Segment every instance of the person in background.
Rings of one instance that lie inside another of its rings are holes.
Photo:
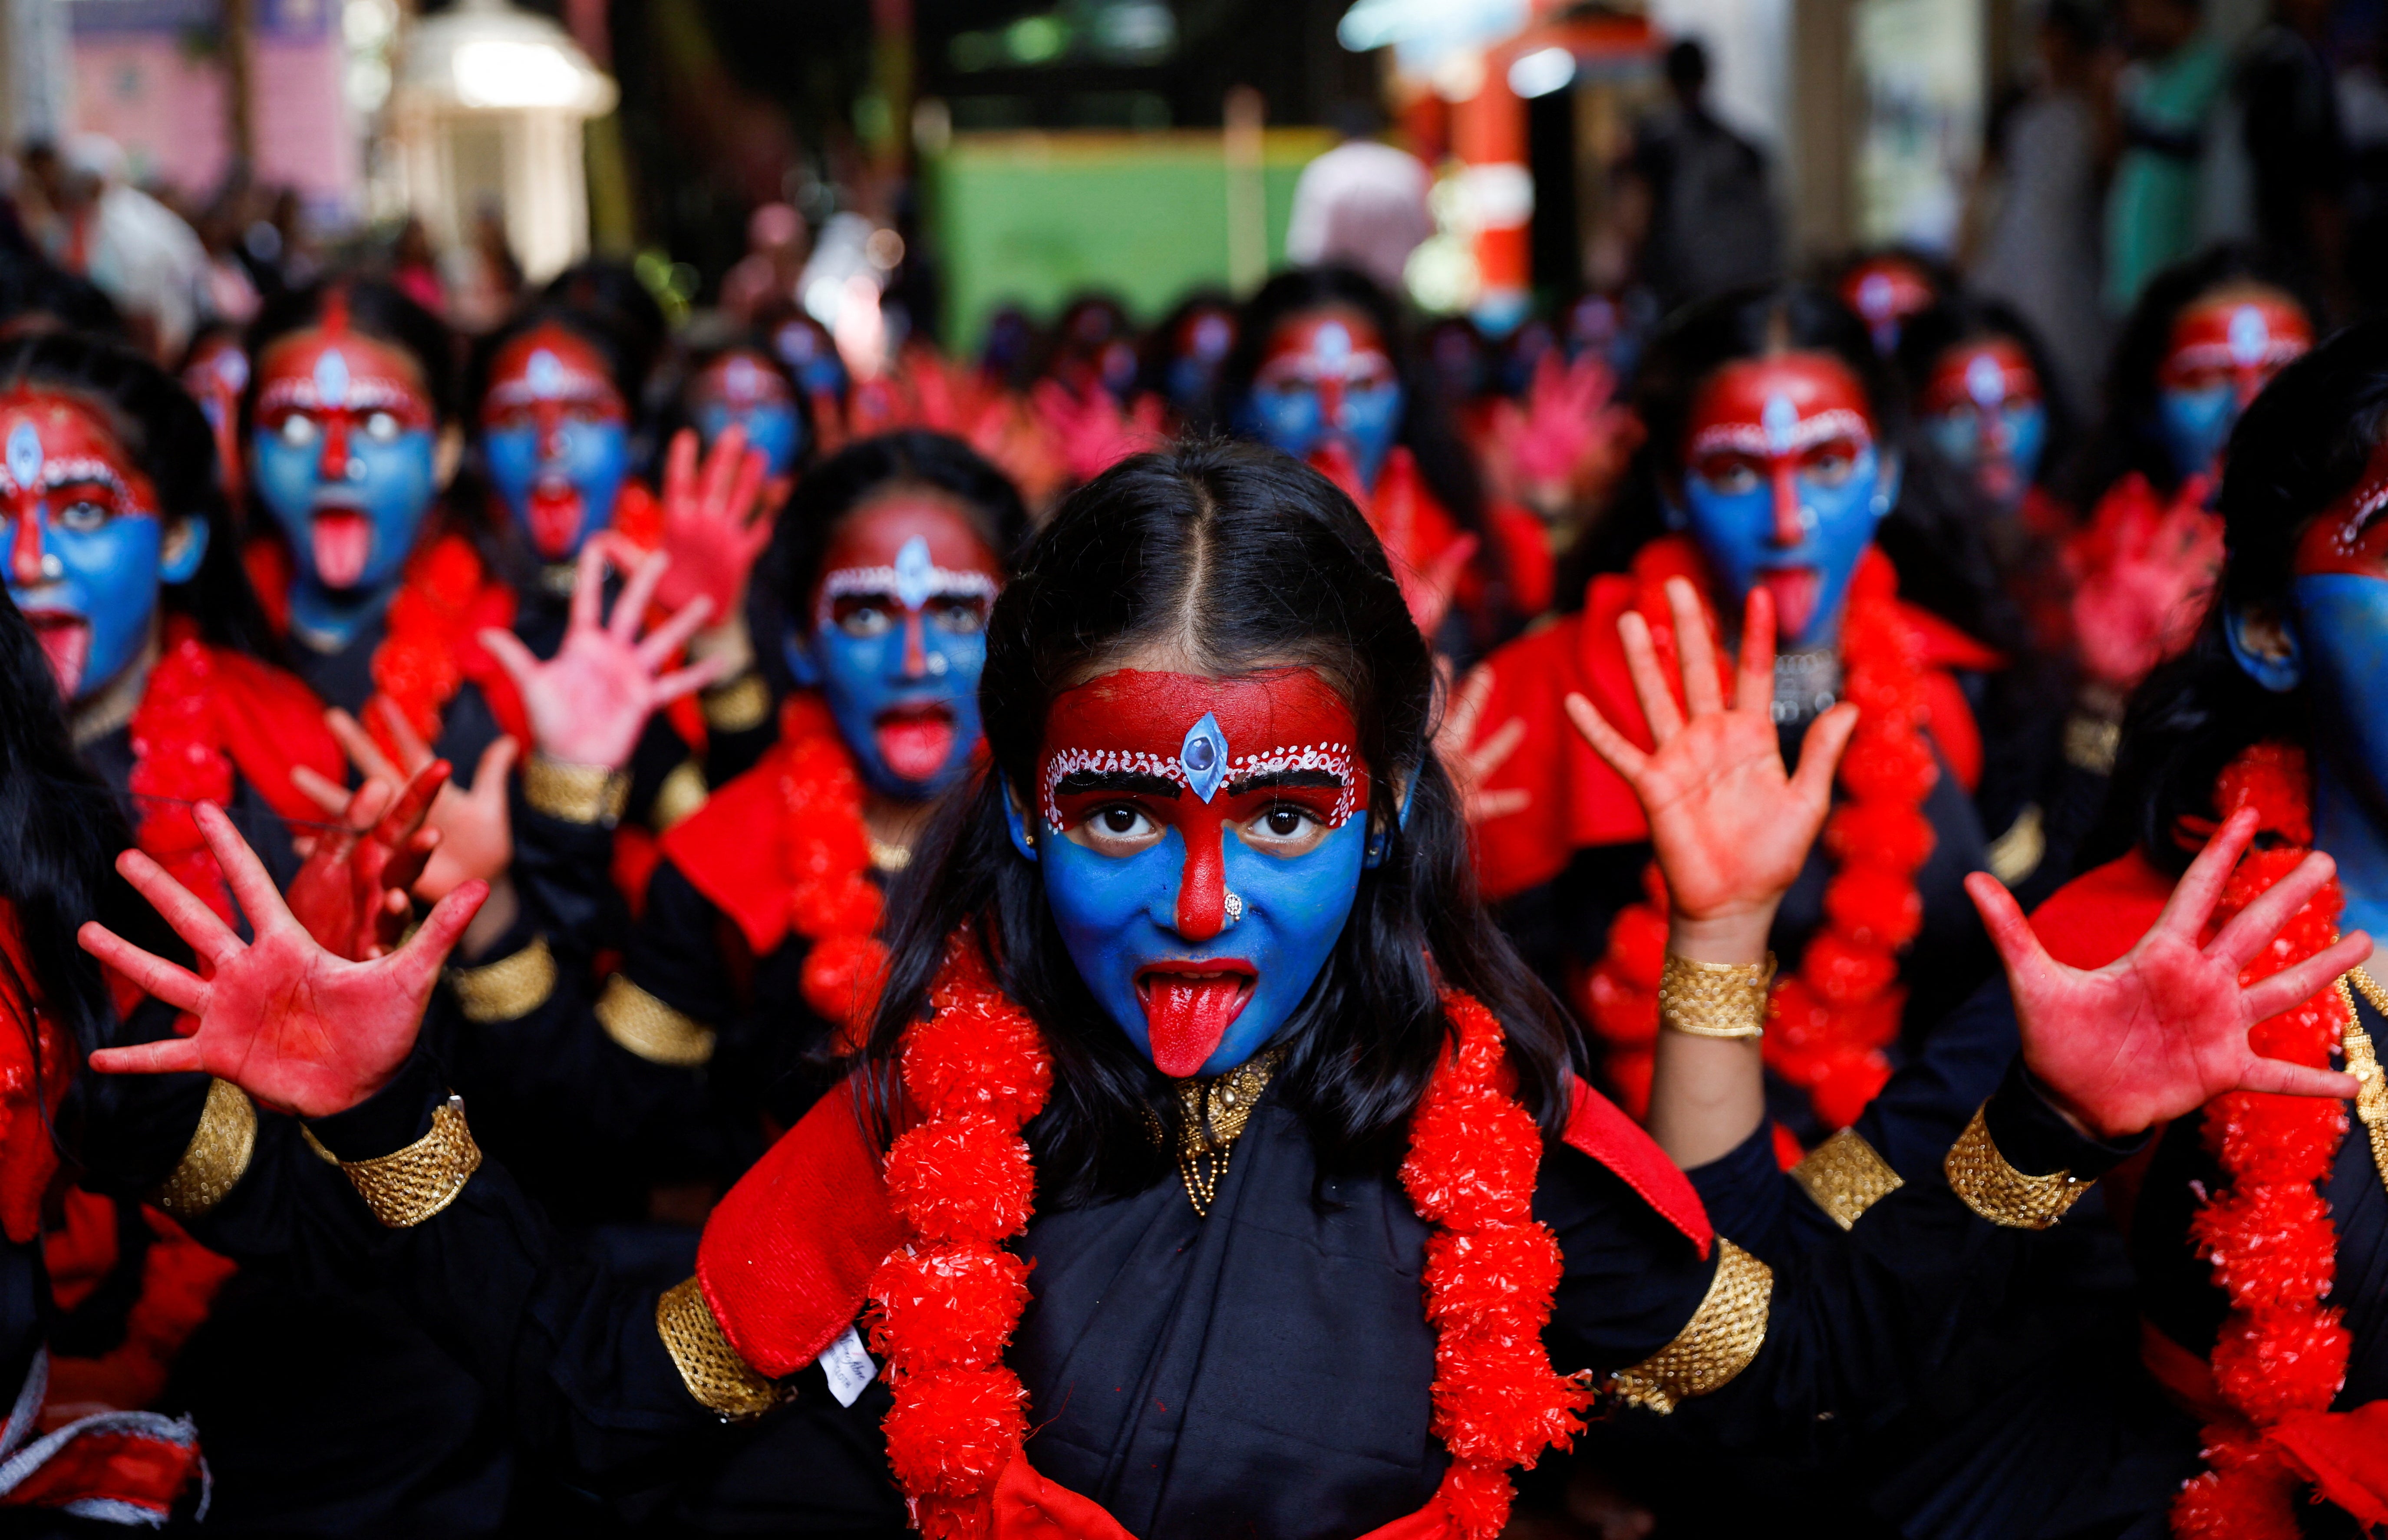
[[[2040,78],[2026,96],[2004,113],[1986,159],[1986,181],[1997,193],[1966,277],[1968,287],[1983,299],[2003,301],[2027,323],[2049,354],[2051,378],[2064,399],[2077,405],[2094,401],[2112,327],[2099,302],[2099,186],[2104,95],[2098,78],[2103,41],[2102,17],[2085,0],[2051,0],[2036,31]]]
[[[1216,397],[1224,367],[1236,338],[1237,312],[1234,300],[1223,290],[1200,290],[1186,297],[1146,335],[1140,387],[1163,400],[1181,432],[1205,433],[1213,427],[1217,407]]]
[[[1348,103],[1337,108],[1333,119],[1342,142],[1306,165],[1297,182],[1286,235],[1286,261],[1302,267],[1341,265],[1359,270],[1390,293],[1403,293],[1404,270],[1410,254],[1435,231],[1427,198],[1432,180],[1429,171],[1414,154],[1380,141],[1381,118],[1368,103]]]
[[[2108,188],[2104,222],[2104,304],[2111,315],[2128,314],[2155,274],[2192,254],[2200,235],[2201,187],[2208,129],[2228,78],[2229,53],[2204,23],[2200,0],[2123,0],[2119,15],[2133,59],[2116,83],[2121,145]]]
[[[1896,355],[1905,323],[1953,291],[1956,283],[1945,265],[1917,250],[1895,247],[1855,254],[1843,267],[1835,286],[1839,299],[1864,321],[1877,351],[1886,359]]]
[[[789,204],[775,202],[756,207],[747,219],[747,253],[722,277],[719,306],[732,320],[752,325],[761,319],[772,307],[798,301],[797,288],[809,247],[806,224],[800,213]]]
[[[2238,112],[2248,174],[2250,235],[2254,242],[2302,282],[2318,288],[2335,312],[2346,311],[2344,200],[2349,175],[2349,154],[2330,61],[2325,55],[2332,0],[2274,0],[2269,19],[2238,51],[2229,89]]]
[[[57,147],[35,146],[24,156],[24,170],[47,208],[48,218],[40,225],[42,242],[54,261],[95,285],[115,302],[135,341],[156,361],[178,359],[199,322],[210,266],[206,249],[187,223],[156,199],[127,183],[124,153],[113,141],[95,134],[80,134]]]
[[[1766,156],[1760,148],[1722,122],[1706,103],[1710,61],[1699,41],[1686,37],[1670,46],[1664,60],[1670,102],[1635,126],[1632,146],[1620,171],[1624,179],[1619,218],[1638,253],[1636,272],[1667,310],[1738,285],[1772,280],[1782,270],[1781,236]]]

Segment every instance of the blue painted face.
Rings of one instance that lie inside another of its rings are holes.
[[[1836,639],[1851,579],[1881,517],[1896,496],[1896,469],[1886,469],[1875,448],[1872,410],[1857,379],[1838,359],[1823,353],[1793,353],[1726,363],[1710,375],[1696,395],[1689,423],[1683,496],[1692,532],[1726,592],[1721,596],[1727,613],[1737,612],[1751,589],[1764,583],[1774,599],[1780,645],[1787,649],[1822,648]]]
[[[110,684],[139,658],[152,631],[162,584],[185,581],[197,573],[207,546],[207,526],[197,519],[175,520],[170,541],[152,483],[100,413],[71,394],[38,387],[18,389],[0,401],[0,541],[6,541],[8,592],[36,633],[66,700],[86,700]]]
[[[1350,455],[1365,485],[1371,487],[1399,435],[1406,398],[1398,375],[1374,325],[1361,315],[1339,308],[1289,319],[1274,334],[1250,392],[1239,410],[1237,430],[1305,460],[1331,440],[1339,442]]]
[[[2261,288],[2243,288],[2207,295],[2183,310],[2175,324],[2167,353],[2158,370],[2157,426],[2175,472],[2183,477],[2215,472],[2241,413],[2276,372],[2312,346],[2311,328],[2302,312],[2283,296]]]
[[[804,449],[802,421],[783,379],[745,354],[731,352],[709,364],[689,385],[689,414],[705,450],[733,423],[744,426],[749,447],[764,452],[768,476],[784,476]]]
[[[899,489],[848,514],[831,541],[813,604],[810,634],[789,637],[786,655],[798,682],[819,690],[866,784],[883,795],[912,802],[935,795],[967,773],[983,736],[976,692],[985,658],[984,625],[1002,578],[1000,562],[962,514],[933,493]]]
[[[329,325],[288,336],[269,350],[261,373],[250,451],[257,490],[296,555],[298,571],[292,606],[301,623],[337,635],[354,627],[368,602],[395,589],[437,493],[437,422],[412,362],[395,349]]]
[[[481,406],[482,456],[489,477],[507,511],[544,561],[571,560],[591,536],[609,526],[629,468],[628,408],[591,345],[558,325],[542,325],[510,343],[492,363],[488,393]]]
[[[1349,919],[1367,854],[1367,781],[1352,747],[1357,736],[1348,705],[1312,670],[1288,669],[1228,680],[1123,669],[1061,694],[1048,714],[1034,811],[1035,841],[1015,808],[1015,845],[1041,866],[1047,900],[1074,965],[1112,1020],[1164,1074],[1179,1078],[1230,1070],[1278,1037],[1309,994]]]
[[[2006,337],[1990,337],[1951,347],[1937,361],[1924,393],[1924,428],[1941,455],[1972,476],[1984,494],[2003,510],[2018,506],[2032,482],[2045,449],[2048,417],[2037,375],[2020,346]]]
[[[813,322],[792,319],[782,324],[773,335],[772,345],[809,399],[824,395],[843,401],[850,383],[843,363],[828,332]]]

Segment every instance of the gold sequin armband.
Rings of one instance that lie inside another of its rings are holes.
[[[2007,1228],[2043,1229],[2052,1227],[2095,1183],[2074,1178],[2066,1170],[2040,1176],[2026,1175],[2010,1165],[1988,1132],[1983,1110],[1978,1109],[1944,1160],[1944,1169],[1950,1188],[1982,1218]]]
[[[768,687],[758,673],[750,670],[724,682],[700,692],[701,711],[709,728],[722,732],[743,732],[761,727],[769,717],[771,704]]]
[[[433,1113],[431,1129],[416,1141],[389,1154],[361,1161],[339,1161],[308,1130],[308,1139],[317,1152],[337,1163],[375,1215],[387,1228],[410,1228],[435,1216],[451,1203],[481,1164],[482,1154],[467,1126],[462,1098],[452,1095]]]
[[[1729,1382],[1749,1364],[1764,1343],[1773,1276],[1766,1264],[1721,1237],[1717,1237],[1717,1266],[1707,1293],[1689,1322],[1672,1342],[1647,1359],[1611,1375],[1610,1386],[1622,1401],[1664,1414],[1684,1400],[1714,1392]]]
[[[593,1011],[602,1028],[614,1042],[635,1056],[654,1063],[677,1067],[693,1067],[709,1063],[716,1049],[717,1032],[667,1004],[618,973],[609,979]]]
[[[658,832],[667,831],[700,810],[709,799],[710,790],[702,767],[692,758],[682,762],[667,774],[657,788],[650,816],[653,827]]]
[[[1668,1029],[1696,1037],[1724,1039],[1753,1039],[1762,1037],[1776,962],[1771,952],[1763,964],[1719,964],[1683,958],[1670,952],[1665,958],[1658,993],[1661,1025]]]
[[[656,1330],[692,1398],[727,1420],[744,1420],[762,1415],[783,1398],[779,1388],[746,1363],[729,1341],[701,1291],[699,1280],[692,1277],[661,1293],[656,1307]]]
[[[2360,966],[2340,979],[2336,985],[2345,1008],[2346,1023],[2342,1040],[2344,1071],[2357,1078],[2356,1114],[2366,1131],[2374,1156],[2375,1171],[2384,1184],[2388,1184],[2388,1075],[2384,1075],[2369,1035],[2360,1025],[2361,1019],[2348,990],[2350,979],[2375,1009],[2388,1014],[2388,992]]]
[[[188,1222],[203,1216],[229,1193],[245,1174],[252,1159],[258,1126],[256,1111],[245,1091],[219,1077],[210,1083],[201,1117],[178,1165],[150,1197],[155,1205],[177,1220]]]
[[[532,809],[563,821],[585,825],[618,823],[627,806],[630,784],[628,773],[602,766],[568,764],[535,752],[524,770],[524,795]]]
[[[1875,1203],[1904,1185],[1902,1179],[1861,1135],[1846,1127],[1826,1139],[1797,1165],[1790,1173],[1820,1208],[1846,1231]]]
[[[544,936],[539,936],[511,955],[483,965],[450,969],[446,977],[466,1019],[488,1025],[517,1020],[548,1002],[558,983],[557,964]]]

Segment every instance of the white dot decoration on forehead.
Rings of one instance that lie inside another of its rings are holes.
[[[319,357],[313,372],[314,383],[319,404],[336,409],[347,406],[350,379],[349,370],[343,355],[337,348],[325,350]]]
[[[1320,326],[1315,335],[1315,349],[1323,361],[1340,364],[1348,361],[1354,350],[1348,328],[1340,322],[1327,322]]]
[[[539,399],[553,399],[562,393],[565,382],[565,371],[561,363],[553,352],[541,348],[532,353],[526,365],[525,377],[531,393]]]
[[[1768,450],[1774,454],[1790,453],[1795,446],[1799,421],[1799,413],[1786,395],[1776,393],[1768,398],[1761,413],[1760,424]]]
[[[993,600],[998,589],[994,579],[983,571],[947,569],[934,564],[925,538],[915,534],[903,543],[892,566],[834,568],[823,576],[818,618],[827,622],[834,600],[851,594],[888,594],[904,608],[918,611],[936,598]]]
[[[6,439],[5,454],[6,470],[16,489],[37,489],[43,484],[44,452],[38,431],[30,421],[20,419],[11,430]]]
[[[2240,306],[2232,314],[2228,325],[2228,340],[2232,362],[2240,367],[2253,367],[2263,363],[2269,350],[2270,336],[2266,319],[2260,308],[2253,305]]]
[[[247,388],[250,373],[248,356],[236,348],[225,348],[214,355],[211,366],[219,379],[227,389],[235,392]]]
[[[1968,394],[1976,404],[1984,408],[1997,407],[2007,395],[2005,371],[1996,359],[1986,353],[1975,354],[1968,363],[1965,374],[1965,387]]]
[[[1177,757],[1187,773],[1187,784],[1201,801],[1211,802],[1226,772],[1226,742],[1214,714],[1207,713],[1188,732]]]
[[[724,368],[723,386],[725,395],[733,401],[744,402],[761,394],[761,383],[757,367],[751,359],[739,355],[729,360]]]

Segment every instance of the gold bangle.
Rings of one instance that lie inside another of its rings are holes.
[[[666,775],[656,790],[650,814],[650,823],[657,833],[666,832],[701,809],[709,799],[709,788],[703,769],[692,757],[683,761]]]
[[[748,1365],[729,1341],[703,1294],[698,1279],[692,1277],[661,1292],[656,1308],[657,1332],[692,1397],[726,1420],[746,1420],[762,1415],[785,1398],[781,1389]]]
[[[629,792],[629,777],[623,771],[602,766],[564,763],[536,752],[524,769],[524,791],[526,801],[534,810],[565,822],[610,827],[618,822],[626,808]]]
[[[543,935],[510,955],[481,966],[451,968],[446,975],[464,1015],[474,1023],[491,1024],[518,1020],[547,1002],[559,982],[557,964]]]
[[[1821,1143],[1794,1167],[1790,1174],[1822,1210],[1847,1231],[1874,1203],[1903,1186],[1903,1179],[1855,1129],[1843,1128]]]
[[[1673,1341],[1649,1358],[1611,1375],[1610,1385],[1622,1401],[1665,1414],[1686,1399],[1720,1389],[1746,1368],[1763,1344],[1771,1304],[1772,1268],[1722,1237],[1717,1237],[1718,1263],[1708,1288],[1694,1316]]]
[[[708,728],[726,732],[743,732],[762,726],[768,718],[771,705],[769,689],[758,673],[749,670],[729,681],[700,692],[702,712]]]
[[[210,1084],[200,1119],[177,1166],[152,1194],[151,1203],[172,1217],[185,1222],[200,1218],[221,1202],[243,1177],[253,1157],[258,1123],[255,1108],[245,1092],[230,1082],[216,1077]]]
[[[431,1130],[413,1143],[389,1154],[362,1161],[339,1161],[340,1167],[377,1219],[387,1228],[401,1229],[415,1227],[443,1211],[464,1190],[483,1158],[466,1123],[462,1098],[452,1095],[433,1113]]]
[[[2095,1183],[2072,1177],[2068,1170],[2038,1176],[2022,1173],[2008,1162],[1988,1129],[1983,1109],[1978,1109],[1944,1160],[1944,1170],[1950,1188],[1978,1215],[2000,1227],[2038,1230],[2052,1227]]]
[[[1777,968],[1771,951],[1762,964],[1721,964],[1691,960],[1670,952],[1665,958],[1658,993],[1662,1026],[1693,1037],[1719,1039],[1756,1039],[1763,1037],[1771,987]]]
[[[707,1063],[715,1052],[718,1036],[716,1031],[670,1006],[619,973],[609,978],[593,1012],[606,1036],[626,1050],[650,1063],[675,1067],[692,1067]]]

